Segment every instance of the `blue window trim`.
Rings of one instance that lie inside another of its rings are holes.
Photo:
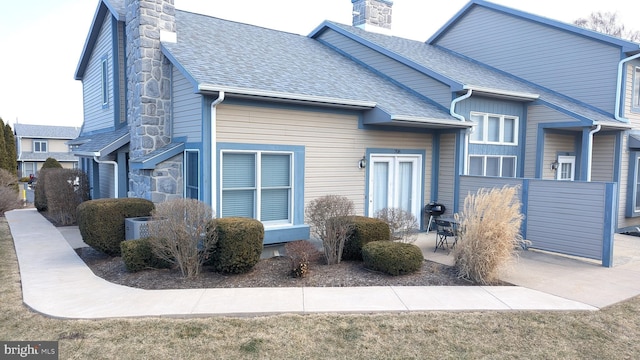
[[[640,151],[630,151],[629,160],[628,180],[627,189],[626,213],[626,217],[640,217],[640,209],[636,210],[635,205],[635,201],[636,197],[640,195],[637,190],[636,185],[639,180],[637,175],[638,171],[638,164],[640,160]]]
[[[102,108],[105,109],[109,107],[109,78],[108,57],[106,54],[101,57],[100,64],[101,78],[101,100]]]
[[[293,177],[292,224],[283,226],[265,227],[265,233],[264,244],[272,244],[309,238],[309,226],[304,223],[304,198],[305,168],[305,146],[291,145],[255,144],[233,143],[218,142],[216,148],[217,170],[216,192],[220,200],[221,189],[222,163],[222,151],[237,151],[288,152],[293,154]],[[216,205],[216,214],[220,214],[221,208],[221,200]]]

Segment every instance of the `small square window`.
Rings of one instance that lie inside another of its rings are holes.
[[[47,151],[47,142],[45,141],[39,141],[37,140],[33,142],[33,152],[38,153],[46,153]]]

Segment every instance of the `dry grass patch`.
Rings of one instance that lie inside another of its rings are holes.
[[[0,340],[59,340],[61,359],[194,359],[210,358],[229,359],[266,358],[279,359],[423,359],[427,358],[450,359],[560,359],[635,359],[640,350],[640,297],[597,312],[445,312],[344,315],[285,315],[250,318],[236,318],[218,317],[191,319],[150,318],[136,319],[84,320],[66,320],[54,319],[32,312],[22,304],[17,263],[6,221],[1,219],[0,227]]]

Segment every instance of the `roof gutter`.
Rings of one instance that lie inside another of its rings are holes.
[[[113,161],[102,160],[101,162],[98,157],[99,153],[95,153],[93,158],[96,163],[100,164],[104,164],[113,165],[114,169],[114,198],[118,198],[119,194],[118,177],[118,166],[117,162]]]
[[[624,122],[629,123],[629,119],[626,118],[620,114],[621,109],[622,105],[622,82],[624,70],[624,65],[628,62],[640,58],[640,53],[639,53],[632,56],[625,58],[620,61],[618,65],[618,69],[616,89],[616,93],[615,110],[614,115],[616,120]]]
[[[459,97],[452,100],[450,107],[450,115],[462,121],[466,121],[465,117],[455,112],[455,107],[457,103],[468,98],[472,96],[473,89],[469,88],[468,87],[467,92],[467,93]]]
[[[320,96],[297,94],[281,92],[232,87],[204,84],[198,85],[198,92],[214,92],[232,94],[249,97],[258,97],[274,99],[284,101],[288,100],[293,101],[329,105],[335,105],[353,108],[367,109],[376,107],[377,103],[373,101],[346,99],[335,98]]]
[[[216,178],[217,170],[217,129],[216,131],[217,123],[217,105],[224,101],[225,97],[225,91],[219,91],[218,96],[211,104],[210,108],[211,140],[210,138],[211,148],[210,154],[211,158],[211,171],[210,175],[211,183],[211,207],[215,213],[217,207],[217,176]]]

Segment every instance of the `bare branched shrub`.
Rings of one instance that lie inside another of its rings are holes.
[[[45,192],[47,200],[47,209],[51,218],[59,225],[72,225],[77,223],[77,206],[83,202],[89,200],[89,186],[88,179],[85,173],[80,170],[56,168],[52,168],[47,170],[42,177],[46,177],[46,181],[41,186],[45,187]]]
[[[417,239],[419,228],[418,222],[413,214],[401,208],[385,208],[378,211],[375,215],[375,217],[384,221],[388,224],[392,235],[392,240],[405,243],[414,243]]]
[[[520,231],[522,221],[524,217],[520,211],[521,205],[517,196],[518,187],[506,186],[502,188],[480,189],[475,195],[470,194],[465,199],[463,212],[455,215],[459,223],[458,243],[454,251],[455,264],[459,277],[483,284],[495,283],[498,279],[499,273],[515,256],[517,247],[523,245],[523,241]]]
[[[351,226],[346,217],[354,214],[354,205],[352,201],[345,197],[336,195],[326,195],[310,202],[305,209],[307,221],[311,226],[312,233],[322,241],[326,260],[329,265],[339,263],[341,259],[345,241]]]
[[[309,241],[303,240],[295,241],[285,244],[285,251],[291,262],[291,275],[294,277],[304,277],[309,273],[311,262],[316,261],[321,256],[321,252]]]
[[[4,169],[0,169],[0,216],[4,215],[5,212],[21,207],[23,205],[19,199],[19,192],[17,189],[17,177],[8,171]]]
[[[194,199],[178,199],[158,204],[152,215],[152,220],[149,225],[150,237],[149,241],[154,254],[159,258],[177,266],[184,277],[190,278],[195,277],[199,274],[203,264],[210,254],[217,241],[217,236],[206,236],[207,227],[213,216],[213,210],[204,203]]]

